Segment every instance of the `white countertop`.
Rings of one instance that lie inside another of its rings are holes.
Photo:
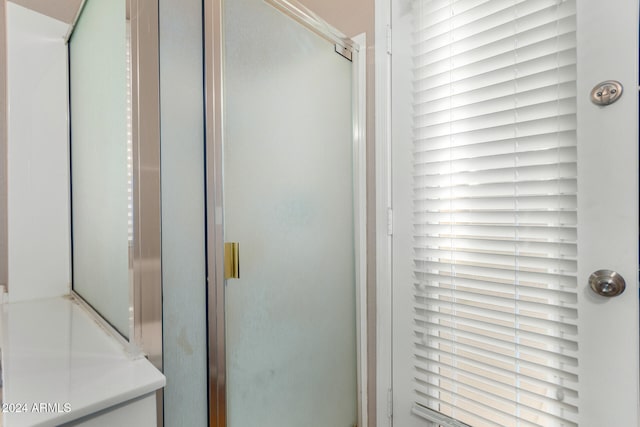
[[[156,391],[165,385],[165,377],[145,358],[132,359],[125,351],[122,345],[105,331],[86,311],[70,298],[65,297],[2,305],[2,337],[0,341],[2,355],[3,403],[3,418],[0,425],[4,427],[43,426],[56,426]],[[25,409],[24,413],[15,413]]]

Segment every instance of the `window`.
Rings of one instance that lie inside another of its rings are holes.
[[[576,191],[576,45],[575,0],[417,0],[413,1],[414,129],[414,359],[416,413],[445,425],[458,425],[447,417],[474,426],[577,426]]]

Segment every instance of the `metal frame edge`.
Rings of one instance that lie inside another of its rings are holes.
[[[209,403],[209,427],[227,427],[226,392],[226,360],[224,287],[224,241],[222,184],[223,156],[223,125],[223,35],[222,0],[204,0],[204,26],[206,145],[207,296]],[[366,116],[366,63],[364,54],[360,55],[360,46],[329,25],[299,3],[280,0],[264,0],[285,14],[327,40],[345,47],[354,53],[354,137],[354,192],[357,196],[354,205],[358,229],[355,244],[358,255],[356,263],[357,278],[356,289],[358,296],[357,306],[358,386],[358,425],[367,427],[367,388],[366,269]]]

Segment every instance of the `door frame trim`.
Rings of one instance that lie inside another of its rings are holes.
[[[207,273],[207,306],[209,427],[227,427],[225,312],[223,181],[223,58],[224,54],[222,0],[204,0],[205,113],[206,223]],[[348,38],[296,0],[264,0],[269,4],[324,38],[352,52],[353,72],[353,93],[352,100],[353,122],[354,224],[356,303],[357,391],[358,427],[368,427],[367,369],[368,365],[367,342],[367,273],[366,209],[367,205],[366,154],[366,48],[365,34],[361,34],[353,38]]]
[[[368,364],[369,358],[367,352],[368,345],[367,262],[368,257],[367,244],[367,183],[366,172],[367,168],[366,153],[366,104],[366,69],[367,65],[366,54],[366,34],[362,33],[352,38],[357,47],[364,47],[353,52],[353,92],[352,101],[353,127],[354,133],[353,142],[354,205],[355,273],[356,297],[357,389],[358,426],[368,427]]]
[[[204,5],[204,45],[205,75],[205,182],[206,214],[207,318],[208,401],[209,427],[226,427],[226,359],[224,285],[224,240],[222,216],[222,107],[223,103],[222,84],[222,60],[223,54],[222,31],[222,0],[205,0]]]
[[[391,176],[392,170],[391,141],[392,119],[391,103],[392,51],[391,12],[392,5],[390,0],[375,0],[375,39],[383,42],[375,43],[375,130],[375,155],[376,233],[376,308],[376,421],[378,427],[391,427],[393,410],[392,329],[393,302],[392,283],[392,245],[393,241],[392,196],[392,185]]]

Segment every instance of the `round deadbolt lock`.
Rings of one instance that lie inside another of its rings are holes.
[[[589,283],[592,290],[599,295],[606,297],[612,297],[617,296],[623,293],[626,287],[626,284],[624,278],[616,272],[609,270],[598,270],[590,275],[589,279]]]
[[[591,99],[594,104],[602,106],[610,105],[619,99],[622,94],[623,90],[622,84],[620,82],[612,80],[608,80],[600,83],[593,88],[591,92]]]

